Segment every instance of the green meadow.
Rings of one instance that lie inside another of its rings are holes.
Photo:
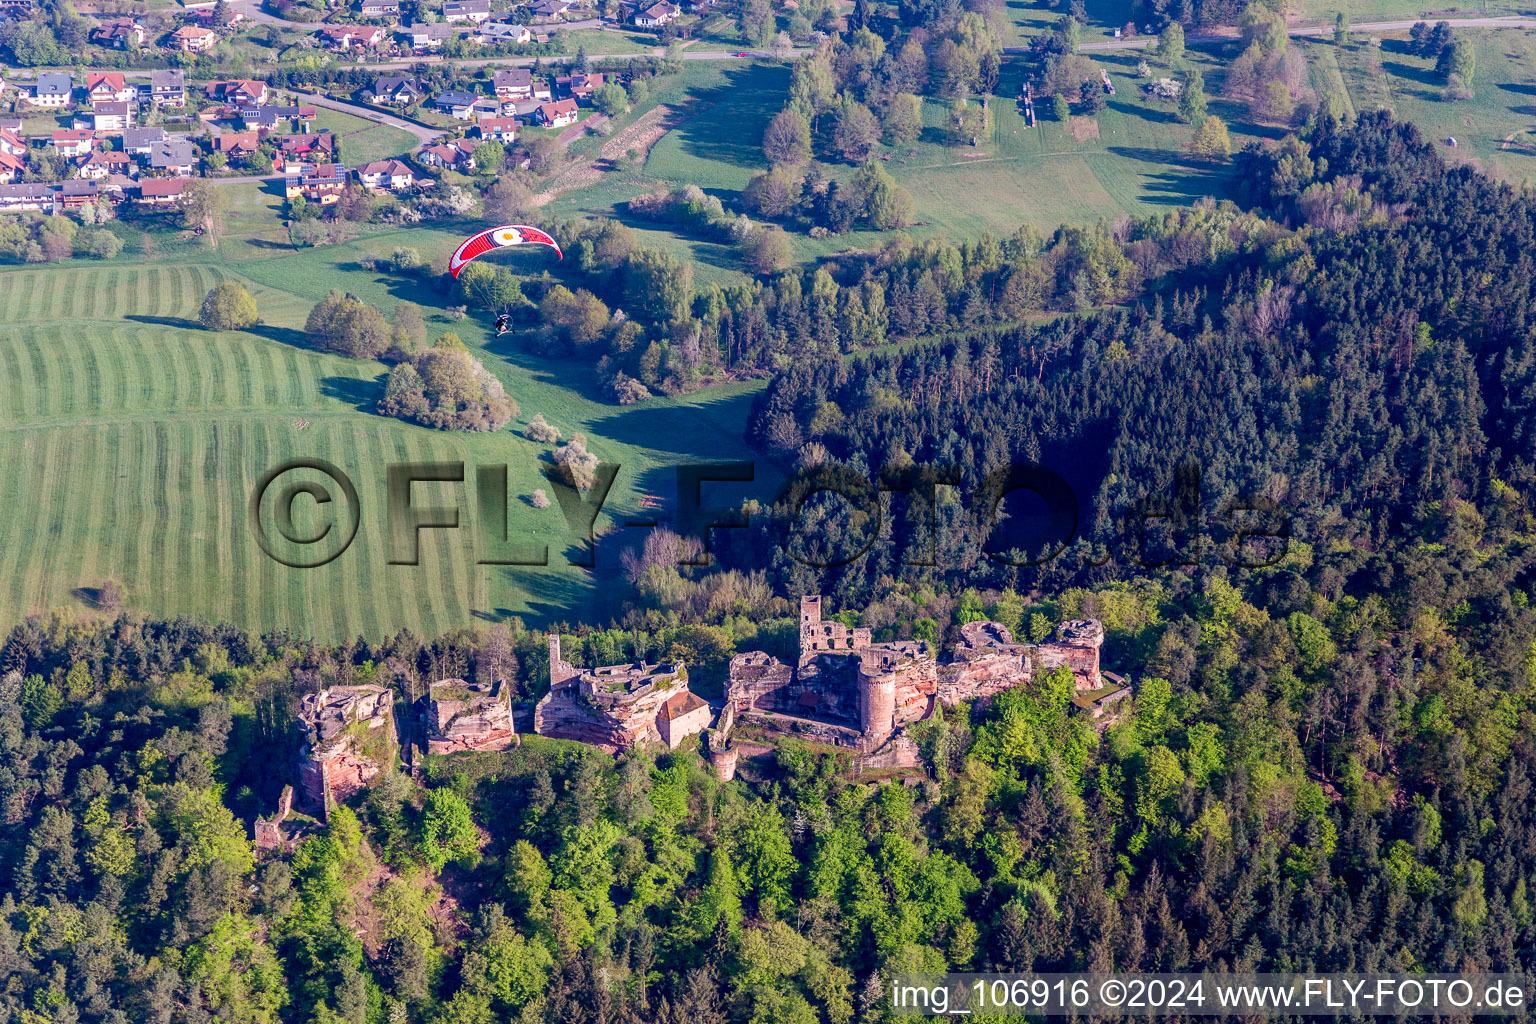
[[[757,385],[730,385],[691,397],[620,409],[590,391],[590,367],[528,355],[526,339],[512,335],[494,342],[483,319],[449,320],[439,294],[413,281],[359,269],[358,261],[407,244],[433,254],[458,240],[459,231],[410,228],[330,247],[297,251],[257,236],[225,238],[218,253],[174,240],[114,262],[0,271],[0,376],[12,383],[0,412],[0,462],[8,485],[0,491],[0,619],[89,608],[89,591],[110,577],[127,587],[129,608],[147,613],[230,620],[253,629],[290,628],[324,640],[410,628],[426,635],[481,619],[520,616],[531,624],[608,618],[626,592],[613,545],[600,546],[595,570],[568,565],[587,556],[557,507],[538,510],[527,500],[535,488],[552,489],[539,472],[550,449],[523,439],[519,430],[537,412],[566,433],[583,432],[598,456],[621,467],[597,527],[618,539],[648,493],[670,501],[678,462],[751,458],[740,432]],[[455,331],[503,382],[522,410],[507,429],[488,434],[446,434],[373,413],[386,367],[311,351],[301,330],[307,311],[330,287],[341,287],[388,311],[405,298],[425,306],[432,332]],[[271,467],[294,458],[324,459],[345,471],[360,491],[360,530],[350,549],[321,569],[290,569],[264,556],[252,533],[246,506],[257,480]],[[422,532],[419,566],[389,565],[384,498],[388,463],[465,461],[467,484],[416,485],[417,504],[459,505],[463,529]],[[478,566],[473,465],[508,466],[508,534],[549,546],[548,568]],[[194,322],[205,291],[226,278],[242,282],[257,300],[264,321],[249,332],[213,333]],[[230,220],[236,230],[263,205],[251,185]],[[536,257],[516,253],[519,271],[538,272]]]

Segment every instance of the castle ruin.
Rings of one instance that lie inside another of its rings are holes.
[[[394,769],[398,748],[393,711],[393,692],[387,687],[376,685],[336,686],[302,697],[300,720],[306,739],[299,758],[299,803],[327,818],[331,804],[351,798],[381,771]]]
[[[427,701],[427,752],[436,756],[469,751],[502,751],[518,743],[506,683],[472,683],[460,678],[448,678],[431,684]]]
[[[1098,718],[1127,692],[1115,677],[1107,686],[1098,659],[1105,632],[1096,620],[1063,622],[1045,644],[1018,644],[1005,626],[995,622],[971,622],[960,627],[961,638],[949,659],[939,662],[921,641],[872,642],[870,631],[823,619],[820,596],[805,596],[800,607],[800,657],[793,667],[760,651],[740,653],[731,662],[726,704],[736,716],[777,731],[790,731],[824,743],[852,748],[866,755],[887,747],[909,724],[931,717],[939,706],[992,697],[1017,685],[1030,683],[1035,675],[1064,667],[1073,673],[1077,696],[1074,703]],[[895,763],[910,763],[911,750],[893,753]]]
[[[663,743],[674,749],[685,737],[706,729],[713,715],[709,705],[688,689],[686,668],[679,662],[654,664],[642,662],[585,669],[574,668],[562,658],[559,635],[549,635],[550,691],[535,705],[534,728],[539,735],[582,741],[614,753],[651,743]]]

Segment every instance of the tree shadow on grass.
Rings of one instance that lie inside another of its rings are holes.
[[[246,332],[276,342],[309,351],[314,351],[308,337],[303,331],[269,324],[259,323],[245,330]]]
[[[1108,103],[1108,107],[1128,117],[1136,117],[1149,122],[1161,124],[1175,124],[1179,122],[1179,118],[1175,112],[1155,107],[1137,105],[1118,100],[1113,100]]]
[[[126,314],[123,319],[130,321],[151,325],[193,330],[203,330],[201,323],[197,320],[188,318],[137,314]]]
[[[321,392],[324,396],[342,401],[351,405],[360,412],[376,414],[379,400],[383,397],[386,374],[381,374],[375,379],[365,379],[336,376],[322,378],[319,383]]]
[[[1497,83],[1496,87],[1503,90],[1523,95],[1536,96],[1536,84],[1520,82],[1509,82],[1505,83]]]
[[[1382,66],[1384,70],[1393,75],[1423,85],[1432,87],[1439,86],[1441,83],[1433,68],[1422,68],[1395,61],[1383,61]]]
[[[1115,155],[1142,162],[1163,165],[1170,165],[1194,172],[1208,173],[1212,168],[1209,162],[1180,151],[1142,147],[1118,146],[1109,146],[1108,151]]]
[[[680,119],[675,131],[684,150],[696,158],[755,169],[762,166],[761,139],[768,122],[781,107],[786,83],[782,69],[751,66],[725,71],[722,86],[696,93],[688,115]]]

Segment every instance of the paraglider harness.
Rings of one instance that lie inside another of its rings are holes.
[[[496,337],[500,337],[506,333],[510,328],[510,314],[503,312],[496,317],[495,323]]]

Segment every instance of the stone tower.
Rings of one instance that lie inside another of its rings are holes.
[[[858,703],[859,717],[864,743],[868,749],[874,749],[882,745],[891,735],[894,730],[895,702],[895,677],[891,672],[879,670],[879,666],[868,666],[861,664],[858,676]]]
[[[800,633],[802,654],[809,652],[816,644],[815,638],[821,622],[821,595],[805,595],[800,600]]]

